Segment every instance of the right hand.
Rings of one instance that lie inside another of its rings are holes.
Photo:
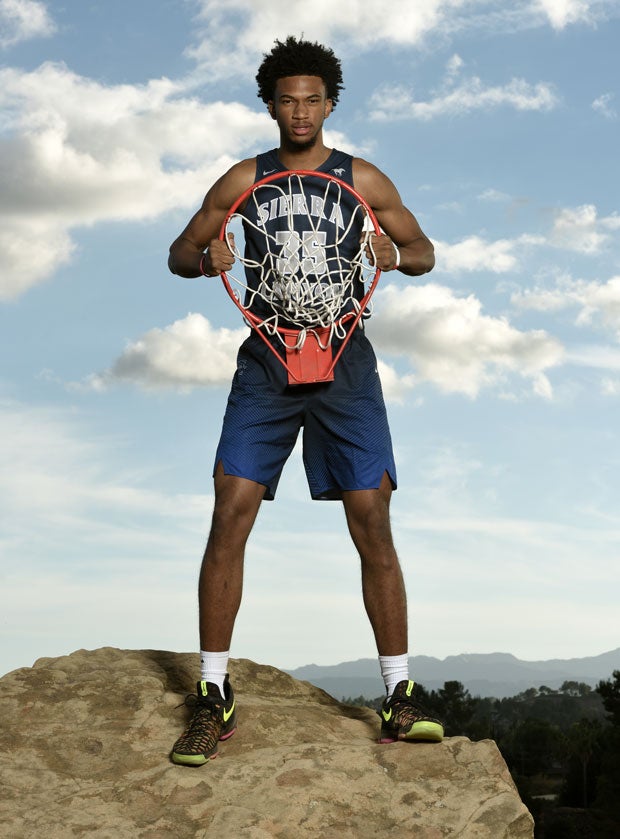
[[[228,245],[223,241],[219,239],[213,239],[210,243],[201,260],[202,269],[204,274],[208,276],[216,276],[231,269],[235,261],[233,252],[235,245],[234,238],[234,234],[228,233]]]

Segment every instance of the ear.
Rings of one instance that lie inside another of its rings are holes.
[[[275,105],[273,101],[274,100],[269,100],[267,104],[267,107],[270,115],[272,119],[276,120],[276,114]]]
[[[327,98],[325,102],[325,106],[324,117],[327,118],[329,117],[333,109],[333,103],[332,99]]]

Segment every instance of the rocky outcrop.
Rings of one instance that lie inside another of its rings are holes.
[[[220,757],[199,768],[176,767],[169,760],[170,747],[182,729],[188,712],[182,703],[186,694],[194,690],[199,656],[157,651],[128,651],[106,648],[37,661],[33,667],[14,671],[0,679],[0,836],[12,839],[41,835],[47,838],[94,837],[101,839],[201,839],[205,837],[356,839],[396,836],[420,839],[532,839],[533,821],[518,795],[502,757],[492,741],[472,742],[463,737],[448,738],[442,744],[404,743],[378,745],[378,717],[370,710],[344,706],[320,690],[274,668],[239,659],[231,662],[231,678],[237,694],[239,728],[234,737],[220,745]]]

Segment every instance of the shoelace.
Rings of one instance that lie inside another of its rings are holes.
[[[187,707],[194,710],[197,706],[208,706],[216,710],[222,707],[223,704],[221,700],[214,699],[209,697],[199,697],[195,694],[189,694],[185,696],[183,703],[182,701],[176,708]]]

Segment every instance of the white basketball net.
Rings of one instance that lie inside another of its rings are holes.
[[[295,173],[255,188],[249,196],[245,211],[251,201],[259,223],[253,223],[241,212],[233,212],[225,230],[236,234],[234,247],[225,239],[236,260],[235,267],[226,274],[230,285],[242,289],[243,297],[234,289],[234,295],[248,311],[261,311],[261,322],[253,325],[283,340],[280,330],[299,330],[296,347],[302,347],[308,332],[313,332],[323,349],[336,336],[342,338],[346,335],[346,320],[360,311],[360,287],[364,294],[377,273],[364,256],[366,244],[372,249],[369,238],[374,229],[364,205],[356,201],[349,217],[345,222],[342,211],[342,199],[345,189],[338,181],[325,178],[320,184],[314,179],[312,193],[303,187],[304,174]],[[253,238],[259,244],[260,260],[248,258],[239,248],[240,220],[251,229]],[[345,243],[351,231],[363,231],[358,249],[352,257]],[[281,228],[270,234],[260,222],[272,214],[277,215]],[[330,243],[320,221],[325,222],[324,211],[327,207],[333,232]],[[254,277],[252,288],[241,268],[250,270]],[[347,205],[349,213],[353,202],[349,198]]]

